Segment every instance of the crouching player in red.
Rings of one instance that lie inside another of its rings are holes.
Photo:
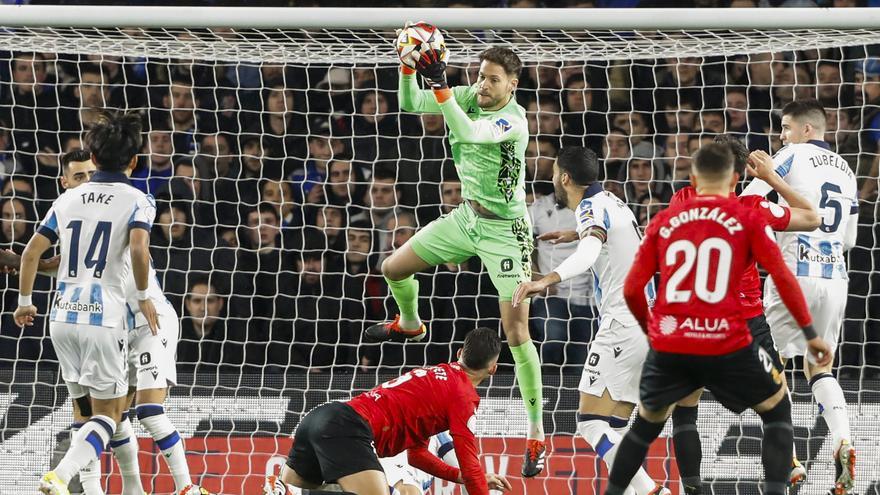
[[[344,494],[371,495],[388,495],[389,489],[378,457],[390,457],[406,450],[410,465],[436,477],[463,484],[470,495],[488,495],[490,490],[508,491],[512,486],[503,476],[483,473],[479,459],[475,435],[476,412],[480,399],[476,391],[478,385],[495,372],[502,344],[495,330],[478,328],[468,334],[456,362],[414,370],[358,396],[347,402],[332,402],[321,405],[309,412],[298,425],[287,463],[282,468],[279,479],[273,481],[273,495],[287,494],[286,483],[303,489],[303,495],[332,493],[316,489],[325,483],[339,483]],[[430,437],[446,430],[452,437],[460,469],[449,465],[428,451]]]
[[[799,285],[784,263],[772,236],[772,231],[757,211],[728,196],[734,180],[733,156],[728,146],[714,143],[702,147],[694,157],[692,179],[698,196],[661,211],[650,224],[624,285],[624,297],[632,313],[648,335],[651,348],[642,370],[639,416],[621,443],[609,477],[608,495],[621,495],[644,460],[650,445],[659,435],[674,403],[705,386],[725,407],[738,414],[751,407],[762,419],[764,431],[762,458],[765,472],[764,495],[781,495],[786,492],[792,448],[791,404],[785,392],[780,373],[767,351],[754,344],[739,299],[739,285],[745,271],[754,259],[765,268],[779,288],[783,301],[803,330],[812,359],[826,363],[831,357],[830,349],[811,326],[811,318]],[[656,305],[650,315],[644,292],[645,285],[659,270],[660,281]]]

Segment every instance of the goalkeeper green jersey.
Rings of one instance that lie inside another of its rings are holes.
[[[422,90],[418,88],[415,75],[400,74],[399,106],[406,111],[424,113],[442,113],[448,127],[454,162],[461,182],[463,198],[476,201],[502,219],[514,219],[526,216],[527,212],[524,183],[525,169],[525,152],[529,137],[525,109],[512,98],[509,103],[497,111],[483,111],[477,104],[477,86],[458,86],[451,89],[454,96],[440,105],[430,90]]]

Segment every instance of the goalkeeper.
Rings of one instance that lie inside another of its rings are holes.
[[[542,383],[539,357],[528,331],[528,304],[512,307],[511,298],[518,284],[531,279],[532,230],[525,201],[524,172],[524,154],[529,138],[525,109],[516,102],[514,94],[522,67],[520,59],[511,49],[494,47],[481,51],[478,81],[475,85],[449,88],[446,80],[444,54],[439,50],[423,51],[415,69],[402,65],[399,80],[399,99],[402,110],[423,113],[442,113],[448,127],[454,162],[462,184],[463,204],[448,214],[429,224],[383,262],[382,271],[401,313],[393,320],[371,326],[365,331],[372,340],[421,341],[427,332],[418,312],[419,285],[413,274],[431,267],[448,262],[461,263],[477,255],[487,269],[499,296],[502,325],[514,359],[517,379],[527,412],[529,427],[527,446],[521,472],[524,477],[534,477],[543,470],[545,451],[542,412]],[[415,72],[424,77],[431,90],[419,90]]]

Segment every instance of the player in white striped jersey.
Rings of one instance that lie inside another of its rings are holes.
[[[149,233],[155,213],[154,203],[145,195],[131,186],[123,172],[134,163],[142,142],[140,117],[134,113],[121,116],[102,114],[86,136],[97,171],[89,183],[65,192],[55,201],[22,254],[19,305],[13,317],[18,325],[31,325],[38,309],[30,301],[39,257],[55,243],[59,242],[60,262],[56,284],[57,294],[49,316],[50,336],[58,356],[63,378],[73,399],[89,396],[92,415],[72,439],[70,449],[54,470],[45,474],[39,483],[41,492],[51,495],[67,495],[67,481],[82,468],[99,457],[115,433],[127,404],[127,344],[125,279],[134,276],[139,292],[138,305],[153,330],[158,331],[156,311],[151,300],[146,297],[149,267]]]
[[[594,275],[594,292],[600,316],[600,327],[592,342],[579,386],[580,396],[577,427],[578,431],[610,469],[617,452],[617,448],[639,396],[639,383],[642,366],[649,348],[646,337],[630,312],[623,297],[623,284],[639,246],[641,234],[632,211],[614,195],[604,190],[598,180],[598,159],[593,151],[580,147],[568,147],[561,149],[554,165],[553,183],[558,205],[576,210],[577,232],[554,232],[543,235],[541,239],[562,242],[578,241],[577,250],[550,273],[539,280],[521,283],[514,293],[513,301],[515,305],[557,283],[580,275],[591,269]],[[669,490],[655,483],[641,468],[633,479],[629,489],[637,495],[668,494]],[[653,284],[648,284],[649,299],[653,300]]]
[[[845,310],[848,291],[848,279],[844,252],[855,245],[858,219],[857,190],[855,175],[845,160],[833,151],[823,139],[825,128],[825,110],[816,99],[791,102],[783,108],[782,141],[786,146],[772,158],[776,172],[798,193],[809,200],[822,218],[821,227],[811,232],[784,232],[778,234],[778,241],[785,260],[796,276],[810,305],[816,332],[836,350]],[[837,473],[833,493],[841,495],[852,490],[855,473],[855,452],[852,442],[844,394],[832,372],[832,364],[818,366],[805,358],[805,372],[820,410],[830,430]],[[797,325],[782,303],[778,291],[769,277],[766,282],[764,301],[765,313],[775,342],[783,359],[806,355],[804,338],[795,332]],[[766,195],[770,189],[765,181],[755,180],[746,187],[742,194]]]

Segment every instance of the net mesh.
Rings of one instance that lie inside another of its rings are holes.
[[[58,155],[80,146],[82,133],[101,106],[141,112],[148,132],[133,183],[156,196],[159,206],[151,251],[164,290],[183,318],[177,365],[181,375],[166,409],[186,440],[194,479],[214,493],[256,493],[263,475],[282,464],[299,416],[323,401],[347,397],[414,366],[451,360],[465,333],[478,325],[499,326],[496,292],[478,261],[444,265],[421,275],[420,313],[432,326],[425,345],[366,344],[361,330],[395,310],[379,270],[380,262],[422,227],[462,201],[442,118],[402,113],[396,102],[397,72],[390,30],[260,30],[80,29],[4,27],[0,35],[0,171],[3,175],[1,245],[20,254],[40,217],[60,192]],[[847,160],[860,180],[859,244],[849,252],[850,288],[837,369],[847,394],[859,465],[856,494],[878,493],[880,480],[880,303],[878,299],[877,161],[880,138],[880,66],[871,46],[880,36],[876,30],[671,31],[502,31],[487,29],[448,33],[451,84],[474,83],[477,53],[488,45],[506,44],[526,61],[517,97],[528,112],[531,136],[526,170],[535,233],[574,227],[574,217],[555,209],[550,180],[553,159],[561,145],[583,144],[602,156],[603,184],[630,205],[642,225],[667,204],[674,187],[686,181],[693,149],[726,131],[745,139],[750,149],[778,150],[781,106],[795,98],[818,97],[829,110],[827,141]],[[530,326],[544,362],[546,429],[552,440],[547,476],[525,482],[517,477],[526,424],[506,350],[501,371],[483,392],[479,429],[486,468],[512,476],[517,493],[601,493],[608,473],[583,440],[574,438],[579,373],[597,324],[588,276],[534,301]],[[49,452],[63,444],[72,415],[43,317],[22,331],[13,324],[18,277],[2,274],[2,330],[0,334],[0,485],[14,493],[33,491],[39,475],[51,466]],[[704,477],[715,493],[755,494],[760,477],[760,421],[751,413],[738,418],[705,399],[700,411]],[[792,375],[797,452],[810,471],[804,494],[827,493],[834,473],[826,427],[803,379]],[[667,431],[648,456],[648,474],[678,492],[677,472]],[[151,443],[140,430],[145,489],[169,493],[174,488]],[[535,255],[536,272],[547,272],[571,251],[539,242]],[[43,313],[50,302],[51,280],[39,277],[34,300]],[[119,493],[116,474],[106,480],[109,493]],[[438,481],[432,493],[456,493]],[[115,472],[106,458],[104,472]]]

